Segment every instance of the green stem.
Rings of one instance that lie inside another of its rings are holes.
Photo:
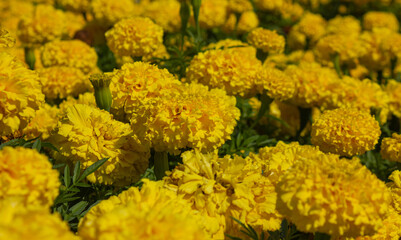
[[[28,65],[31,70],[34,70],[35,66],[35,61],[36,61],[34,52],[34,48],[30,47],[25,47],[24,52],[25,50],[25,61]]]
[[[257,125],[259,121],[265,114],[268,111],[270,104],[273,100],[265,93],[261,95],[261,106],[258,113],[256,118],[254,122],[251,126],[251,128],[253,128]]]
[[[337,54],[333,57],[333,61],[334,67],[339,77],[342,77],[342,74],[340,64],[340,58],[339,54]]]
[[[154,159],[154,171],[157,180],[161,180],[165,175],[165,172],[169,170],[168,153],[166,152],[155,152]]]

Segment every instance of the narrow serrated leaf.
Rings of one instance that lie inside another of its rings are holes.
[[[32,149],[36,149],[39,153],[40,151],[42,146],[41,141],[39,138],[37,139],[36,139],[32,146]]]
[[[87,188],[85,187],[90,187],[92,186],[86,183],[80,182],[78,182],[73,185],[77,187],[82,187]]]
[[[45,147],[58,152],[60,151],[52,144],[47,142],[42,142],[42,147]]]
[[[80,201],[82,202],[79,202],[70,208],[70,211],[73,216],[77,216],[82,213],[87,206],[88,206],[88,202],[84,201]]]
[[[68,165],[66,165],[64,169],[64,185],[68,188],[70,184],[71,180],[70,174],[70,170]]]
[[[86,178],[89,175],[94,172],[105,163],[108,159],[109,158],[104,158],[96,162],[87,168],[78,179],[77,183],[78,182],[79,182]]]
[[[75,184],[79,178],[80,172],[80,163],[79,161],[75,164],[74,168],[73,179],[73,183]]]

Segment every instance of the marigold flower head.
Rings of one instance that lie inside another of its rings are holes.
[[[55,239],[64,240],[79,240],[80,238],[70,231],[68,224],[62,220],[59,213],[50,213],[48,209],[32,207],[22,207],[11,200],[7,199],[0,202],[0,213],[2,217],[0,221],[0,235],[2,239],[15,240],[27,239],[38,240],[51,240]]]
[[[175,32],[179,31],[181,26],[180,7],[180,1],[176,0],[157,0],[159,1],[154,1],[144,4],[144,11],[143,15],[153,20],[162,27],[164,31],[169,32]]]
[[[285,38],[274,31],[262,28],[257,28],[250,32],[250,33],[247,38],[248,43],[255,47],[259,49],[261,49],[265,52],[272,54],[277,53],[281,53],[284,51],[285,45]]]
[[[277,118],[282,120],[285,124],[282,123],[274,119],[269,120],[271,121],[269,122],[279,130],[278,133],[280,136],[283,132],[285,134],[289,134],[292,136],[296,136],[297,131],[300,129],[300,112],[297,106],[296,106],[279,101],[275,100],[270,104],[269,109],[269,114]]]
[[[307,38],[309,40],[309,44],[314,45],[326,32],[326,26],[327,24],[325,20],[321,15],[317,14],[309,13],[305,13],[297,24],[293,27],[288,36],[288,44],[291,48],[295,49],[304,48],[306,43]]]
[[[380,153],[381,153],[383,159],[386,159],[392,161],[401,162],[401,135],[393,132],[392,137],[387,137],[382,140]]]
[[[252,57],[237,51],[228,49],[220,49],[218,50],[211,50],[200,53],[193,58],[187,70],[187,79],[190,81],[197,82],[208,86],[212,88],[223,88],[229,95],[251,96],[255,94],[255,83],[262,68],[262,64],[256,57]]]
[[[239,18],[236,29],[239,34],[241,34],[249,32],[255,28],[258,27],[259,23],[259,20],[257,15],[253,10],[251,11],[247,11],[242,13]]]
[[[66,17],[69,21],[66,27],[66,32],[69,38],[69,39],[73,39],[78,31],[84,29],[87,25],[87,23],[85,19],[81,13],[69,11],[66,11],[65,13]]]
[[[68,10],[76,12],[86,12],[90,10],[90,6],[91,0],[57,0],[57,3],[64,7],[67,11]]]
[[[193,213],[189,206],[172,191],[163,188],[161,182],[156,182],[146,181],[140,191],[136,188],[131,188],[123,192],[118,196],[114,196],[107,200],[103,201],[89,211],[80,223],[79,230],[79,235],[88,240],[111,238],[124,238],[126,237],[144,240],[152,238],[161,239],[182,239],[197,240],[210,239],[199,224],[198,218]]]
[[[165,69],[160,69],[155,65],[142,62],[136,62],[123,65],[121,69],[114,71],[110,87],[113,99],[111,111],[116,117],[117,119],[128,122],[134,112],[141,106],[149,106],[148,102],[162,95],[171,88],[175,88],[181,84],[176,78]]]
[[[228,2],[228,10],[229,12],[242,13],[248,11],[252,11],[253,9],[253,7],[251,1],[247,0],[231,0],[229,1]]]
[[[202,28],[209,29],[222,26],[225,22],[227,14],[227,12],[228,0],[202,0],[200,9],[199,14],[199,23]]]
[[[280,9],[283,5],[285,1],[283,0],[256,0],[254,1],[257,7],[262,10],[267,11],[272,11]]]
[[[81,94],[76,98],[69,96],[62,102],[59,105],[60,112],[63,113],[60,115],[64,115],[69,107],[73,106],[77,104],[82,104],[94,107],[97,107],[94,95],[95,94],[91,92],[87,92],[82,94]]]
[[[39,137],[43,140],[47,139],[50,135],[52,131],[56,128],[60,111],[56,106],[51,106],[45,102],[35,113],[35,115],[28,125],[24,128],[22,132],[25,136],[25,138],[30,139],[34,138]]]
[[[78,69],[70,67],[57,66],[53,67],[38,69],[38,73],[41,78],[42,90],[45,95],[48,99],[66,98],[68,96],[77,96],[81,93],[83,93],[90,89],[90,83],[86,76]]]
[[[297,21],[302,17],[304,13],[304,9],[303,8],[300,4],[295,2],[296,3],[288,2],[284,2],[281,8],[278,9],[279,13],[281,14],[281,18],[287,20],[292,20],[290,21],[295,22]],[[265,0],[263,1],[267,1],[269,0]]]
[[[397,33],[394,32],[387,36],[381,44],[381,49],[382,47],[383,51],[388,52],[391,54],[391,58],[396,58],[401,57],[401,34],[397,32]]]
[[[229,39],[224,39],[214,43],[212,43],[208,45],[204,48],[205,50],[218,49],[230,49],[233,51],[240,51],[244,54],[246,54],[250,57],[256,57],[256,48],[250,45],[239,40]]]
[[[383,225],[383,221],[389,211],[391,200],[391,196],[384,182],[382,182],[364,166],[360,164],[359,158],[353,158],[352,160],[342,159],[335,155],[331,155],[331,158],[311,155],[303,158],[292,166],[282,177],[276,187],[277,194],[277,207],[280,212],[296,225],[299,230],[307,232],[319,232],[330,234],[333,238],[337,238],[341,236],[348,237],[354,237],[373,234]]]
[[[388,105],[390,110],[393,114],[399,118],[401,117],[401,83],[398,82],[394,80],[389,80],[385,88],[385,90],[389,97],[389,100]]]
[[[338,109],[325,111],[319,118],[314,121],[312,127],[311,140],[314,145],[318,146],[322,151],[334,153],[344,156],[349,156],[360,155],[374,148],[377,143],[381,133],[379,124],[368,112],[355,109],[350,109],[340,108]]]
[[[397,170],[396,170],[391,173],[391,175],[387,178],[392,181],[387,183],[387,187],[390,189],[392,197],[392,206],[396,211],[399,214],[401,214],[401,171]]]
[[[157,99],[153,102],[148,102],[153,106],[141,106],[145,110],[140,110],[133,114],[131,121],[132,130],[143,132],[141,128],[146,127],[146,136],[152,144],[153,148],[159,152],[168,151],[174,154],[179,154],[181,149],[190,148],[198,149],[204,152],[215,150],[222,145],[225,141],[229,139],[236,125],[236,121],[239,120],[240,112],[236,107],[236,100],[233,96],[228,96],[222,89],[213,89],[209,91],[208,87],[194,83],[183,85],[178,89],[171,90],[166,94]],[[146,122],[143,127],[142,121],[137,121],[145,114]]]
[[[333,69],[329,68],[323,67],[316,63],[311,63],[303,62],[297,66],[291,65],[283,72],[289,77],[296,83],[297,90],[291,102],[296,105],[305,107],[320,106],[324,106],[329,100],[332,96],[332,89],[334,85],[340,81],[337,74]]]
[[[96,21],[102,25],[111,26],[123,19],[135,15],[139,15],[142,11],[141,7],[137,4],[134,3],[134,1],[128,0],[111,1],[107,0],[92,0],[90,3],[90,9],[93,16]]]
[[[0,53],[0,136],[6,136],[12,134],[16,131],[21,130],[26,127],[29,122],[34,116],[36,111],[44,101],[44,96],[41,90],[41,85],[39,81],[39,78],[35,72],[27,69],[22,62],[18,60],[14,57],[6,53]]]
[[[367,46],[364,41],[360,40],[357,35],[333,34],[324,37],[319,40],[316,45],[314,51],[317,57],[323,64],[328,65],[332,63],[334,57],[338,55],[340,59],[340,64],[356,64],[357,60],[368,52]]]
[[[46,156],[39,153],[36,150],[19,147],[14,148],[10,147],[5,147],[0,152],[0,200],[9,199],[15,200],[25,206],[36,206],[46,208],[50,207],[53,203],[54,199],[58,196],[60,183],[58,179],[59,175],[58,171],[53,169],[51,164]]]
[[[371,11],[366,13],[363,17],[363,28],[366,30],[372,30],[375,28],[386,28],[394,32],[398,32],[399,30],[399,23],[396,16],[392,13],[390,12],[385,12]]]
[[[328,34],[342,34],[350,36],[351,35],[357,35],[361,32],[361,28],[360,21],[353,16],[351,15],[347,16],[343,16],[339,15],[334,18],[329,20],[327,25],[326,32]]]
[[[383,28],[375,28],[370,32],[366,31],[361,34],[360,39],[365,42],[365,44],[367,47],[367,51],[360,59],[360,63],[367,67],[369,69],[376,71],[382,70],[389,66],[391,58],[391,54],[385,51],[383,47],[384,44],[387,40],[393,33],[389,29]]]
[[[128,18],[120,21],[113,26],[113,28],[107,31],[105,35],[107,40],[107,44],[114,53],[121,56],[142,56],[147,55],[156,50],[162,43],[163,39],[163,29],[158,25],[152,22],[149,18],[139,17],[134,17],[132,18]]]
[[[6,29],[0,28],[0,48],[9,48],[14,46],[16,42],[16,39],[12,36],[10,34]]]
[[[280,70],[273,68],[262,68],[264,69],[260,72],[260,76],[257,82],[258,89],[262,93],[266,91],[266,94],[271,98],[282,100],[287,100],[293,98],[296,91],[296,83],[293,78],[288,77],[285,73]]]
[[[258,230],[269,230],[274,231],[280,228],[281,216],[277,212],[275,208],[276,197],[272,183],[266,178],[262,176],[260,167],[249,159],[245,159],[239,156],[218,158],[217,153],[202,154],[198,151],[187,151],[182,154],[183,164],[175,168],[164,180],[167,187],[176,191],[178,195],[186,199],[193,209],[197,210],[204,216],[209,217],[209,221],[214,225],[209,224],[206,229],[209,233],[213,234],[216,239],[222,238],[223,229],[229,233],[237,233],[240,227],[228,216],[234,216]]]
[[[38,5],[34,8],[34,12],[32,16],[23,16],[20,21],[18,27],[18,36],[20,40],[24,43],[31,45],[41,44],[58,39],[60,39],[66,30],[66,18],[63,11],[56,9],[50,5],[44,5],[40,4],[42,5]]]
[[[137,136],[132,133],[129,124],[124,124],[113,119],[111,114],[105,111],[86,105],[78,104],[71,107],[66,110],[66,115],[59,123],[54,135],[48,139],[60,150],[52,153],[55,159],[66,161],[70,161],[75,164],[79,160],[83,169],[85,169],[99,160],[103,158],[109,158],[107,162],[96,171],[86,178],[90,181],[109,185],[114,184],[119,186],[123,186],[131,183],[139,179],[140,174],[144,172],[148,165],[148,159],[150,155],[148,146],[139,140]]]

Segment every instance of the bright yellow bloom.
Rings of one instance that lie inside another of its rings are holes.
[[[22,42],[30,45],[41,44],[58,39],[60,39],[66,30],[66,24],[67,20],[65,16],[63,11],[56,9],[50,5],[37,5],[32,16],[23,16],[18,26],[18,37]]]
[[[392,161],[401,162],[401,135],[393,132],[392,137],[390,137],[384,138],[382,141],[380,154],[381,153],[383,159],[386,159]]]
[[[219,50],[211,50],[198,53],[192,60],[187,70],[187,79],[190,81],[197,82],[208,86],[212,88],[223,88],[229,95],[251,96],[255,94],[255,82],[257,81],[258,75],[262,68],[261,62],[254,56],[233,50],[229,49],[223,49]]]
[[[320,15],[311,13],[306,13],[300,20],[291,30],[289,34],[287,39],[289,47],[293,49],[303,49],[306,44],[306,40],[310,41],[309,42],[310,46],[313,46],[326,32],[326,22],[324,18]]]
[[[75,98],[70,96],[62,102],[59,105],[60,112],[63,114],[67,112],[65,111],[70,107],[77,104],[82,104],[94,107],[97,107],[94,95],[95,94],[91,92],[87,92],[79,95],[78,98]]]
[[[42,89],[43,92],[48,99],[66,98],[68,96],[72,96],[76,97],[81,93],[88,91],[91,87],[89,79],[78,69],[70,67],[57,66],[53,67],[40,69],[38,71],[39,76],[41,77]]]
[[[227,14],[227,12],[228,0],[202,0],[199,15],[199,23],[202,28],[210,29],[213,28],[222,26],[225,22]]]
[[[290,168],[286,172],[282,177],[276,187],[277,194],[277,208],[285,217],[295,224],[300,231],[309,232],[319,232],[330,234],[334,240],[341,236],[348,237],[355,237],[365,235],[372,235],[381,227],[390,207],[391,200],[391,196],[384,182],[381,181],[364,166],[360,164],[359,158],[347,159],[341,159],[336,155],[330,155],[330,157],[326,157],[319,155],[311,155],[302,158]]]
[[[44,101],[44,96],[41,91],[41,85],[39,81],[39,78],[35,72],[27,69],[22,62],[6,53],[0,53],[0,136],[6,136],[12,134],[16,131],[24,128],[34,116],[36,111]]]
[[[151,53],[157,49],[162,44],[163,38],[163,29],[158,25],[152,22],[149,18],[139,17],[135,17],[131,18],[128,18],[120,21],[113,26],[113,28],[106,32],[105,36],[107,40],[107,44],[114,53],[121,56],[142,56],[147,55]]]
[[[272,11],[280,9],[283,5],[285,1],[283,0],[255,0],[255,3],[258,8],[265,11]]]
[[[327,34],[344,34],[349,36],[352,35],[357,35],[361,32],[361,28],[360,21],[353,16],[352,15],[344,16],[339,15],[334,18],[329,20],[327,26],[326,30]]]
[[[213,235],[215,239],[223,239],[223,230],[230,234],[235,234],[239,232],[240,225],[234,223],[230,216],[234,216],[243,222],[249,224],[259,232],[261,230],[267,231],[268,230],[274,231],[280,228],[281,216],[277,212],[275,208],[276,196],[273,185],[266,177],[262,176],[260,167],[249,159],[245,159],[239,156],[218,158],[217,153],[202,154],[197,151],[187,151],[182,154],[183,164],[175,168],[168,176],[164,178],[167,187],[176,191],[178,195],[186,199],[193,209],[197,210],[204,216],[209,218],[206,230]]]
[[[277,10],[281,13],[281,18],[287,20],[292,20],[290,21],[295,22],[297,21],[302,17],[304,13],[304,9],[302,7],[299,3],[285,2],[284,2],[282,7]],[[268,0],[263,0],[266,1],[270,1]]]
[[[92,0],[90,3],[90,8],[94,18],[99,24],[107,26],[111,26],[123,19],[135,15],[139,15],[142,11],[141,7],[137,4],[136,4],[131,0],[120,0],[116,1],[104,0]]]
[[[338,108],[338,109],[325,111],[319,118],[314,121],[312,127],[311,140],[314,145],[318,146],[322,151],[334,153],[344,156],[348,156],[361,155],[367,151],[374,149],[374,148],[377,143],[381,133],[379,124],[368,112],[355,109]]]
[[[390,182],[387,183],[387,187],[390,189],[392,196],[392,205],[394,208],[398,213],[399,214],[401,214],[401,171],[397,170],[394,170],[389,177]]]
[[[256,57],[256,48],[250,45],[239,40],[229,39],[224,39],[214,43],[212,43],[208,45],[203,49],[205,50],[218,49],[230,49],[233,51],[240,51],[244,54],[246,54],[250,57]]]
[[[274,31],[262,28],[258,28],[256,29],[255,29],[251,32],[250,33],[247,38],[248,43],[255,47],[259,49],[261,49],[265,52],[272,54],[281,53],[284,51],[285,45],[285,38]]]
[[[86,27],[87,23],[85,19],[82,14],[82,13],[67,11],[65,13],[67,20],[68,18],[68,23],[66,27],[66,31],[69,38],[69,39],[73,39],[78,31],[83,29]]]
[[[56,128],[60,111],[56,106],[51,106],[45,103],[35,112],[35,116],[23,130],[22,132],[25,136],[25,138],[30,139],[35,138],[40,136],[43,141],[48,138],[53,130]]]
[[[0,28],[0,48],[9,48],[14,46],[16,41],[16,39],[5,29]]]
[[[79,229],[79,235],[85,240],[108,239],[137,239],[141,240],[150,239],[158,239],[162,240],[179,239],[197,240],[210,239],[204,231],[199,223],[198,218],[186,203],[182,199],[178,198],[174,192],[163,188],[162,182],[153,182],[146,180],[140,191],[136,188],[131,188],[123,192],[118,196],[114,196],[102,202],[91,209],[80,222]]]
[[[250,0],[229,0],[228,3],[228,10],[229,12],[242,13],[248,11],[252,11],[253,9],[253,8],[252,4]]]
[[[67,40],[63,41],[56,41],[45,44],[41,51],[42,58],[42,62],[45,67],[58,66],[65,66],[72,67],[80,69],[83,73],[87,74],[92,71],[96,68],[97,64],[98,57],[94,49],[85,43],[79,40]]]
[[[401,215],[396,211],[392,208],[391,207],[388,215],[383,221],[383,225],[382,227],[378,229],[377,233],[371,236],[366,236],[358,237],[354,240],[385,240],[383,239],[390,240],[398,240],[401,236]]]
[[[183,85],[178,90],[171,90],[159,98],[149,102],[150,106],[143,105],[138,107],[139,111],[133,114],[131,121],[131,128],[139,134],[146,131],[146,137],[151,142],[154,149],[159,152],[167,151],[174,154],[179,154],[181,149],[190,148],[194,148],[206,152],[214,150],[221,146],[227,140],[229,140],[240,114],[239,110],[236,106],[236,99],[232,96],[228,96],[222,89],[213,89],[209,91],[208,87],[194,83]],[[142,116],[146,118],[145,123],[139,120]]]
[[[386,84],[385,90],[389,96],[389,106],[390,110],[393,114],[399,118],[401,118],[401,83],[398,82],[394,80],[389,80],[387,86]]]
[[[17,204],[17,206],[13,200],[8,199],[0,201],[0,214],[2,217],[0,220],[0,238],[10,240],[23,240],[27,239],[32,240],[52,240],[56,239],[61,240],[79,240],[80,238],[70,231],[68,224],[62,220],[60,214],[56,213],[50,213],[48,209],[32,207],[26,208]]]
[[[340,64],[354,64],[359,60],[357,59],[368,53],[367,44],[363,41],[356,35],[333,34],[324,37],[320,39],[316,45],[314,50],[315,54],[320,61],[325,65],[330,65],[332,62],[334,57],[338,55],[340,59]]]
[[[391,30],[384,28],[375,28],[370,32],[366,31],[361,34],[360,38],[364,41],[368,51],[360,59],[360,63],[367,67],[369,70],[375,71],[382,70],[389,66],[390,66],[390,62],[391,54],[388,53],[383,46],[384,46],[390,36],[394,34]]]
[[[331,99],[333,86],[337,86],[339,81],[340,81],[336,72],[332,69],[323,67],[316,63],[311,63],[303,62],[297,66],[291,65],[285,70],[285,74],[296,82],[297,90],[294,97],[291,101],[296,105],[305,107],[320,106],[324,106]]]
[[[271,124],[276,127],[279,131],[279,135],[283,134],[282,133],[286,134],[290,134],[291,136],[295,136],[297,132],[300,128],[300,112],[297,106],[296,106],[275,100],[270,105],[269,114],[285,122],[285,124],[282,123],[274,119],[270,119],[270,124]]]
[[[252,10],[253,11],[249,11],[243,12],[239,18],[237,25],[237,29],[236,29],[239,34],[241,34],[249,32],[255,28],[258,27],[259,23],[259,20],[257,14]]]
[[[382,40],[381,47],[384,50],[382,51],[388,52],[390,53],[392,58],[397,58],[401,57],[401,34],[397,33],[392,33],[385,38],[383,42]]]
[[[175,32],[179,31],[181,27],[180,6],[180,2],[177,0],[157,0],[159,1],[154,1],[144,4],[144,11],[143,15],[153,20],[162,27],[164,31],[169,32]]]
[[[59,180],[59,174],[57,170],[53,169],[51,164],[46,156],[39,153],[35,150],[21,147],[12,148],[10,147],[6,147],[0,151],[0,200],[11,199],[19,202],[24,206],[37,206],[43,208],[49,208],[53,203],[54,199],[58,196],[60,183]]]
[[[132,132],[129,125],[114,120],[111,114],[103,110],[83,104],[77,104],[67,109],[66,115],[59,123],[55,134],[48,139],[59,149],[59,152],[52,152],[55,159],[74,163],[80,160],[82,169],[85,169],[99,160],[103,158],[109,158],[107,162],[103,165],[95,172],[86,178],[90,181],[109,185],[114,184],[119,186],[123,186],[131,183],[139,179],[140,175],[145,171],[148,165],[148,159],[150,155],[148,146],[141,142]]]
[[[175,88],[182,84],[177,79],[165,69],[159,69],[157,66],[142,62],[135,62],[123,65],[121,69],[114,71],[110,87],[113,99],[111,111],[116,118],[122,121],[129,121],[133,113],[135,113],[140,106],[149,106],[149,102],[162,95],[171,88]]]
[[[89,11],[90,7],[91,0],[57,0],[57,3],[64,7],[65,9],[76,12],[85,12]]]
[[[265,93],[271,98],[282,100],[287,100],[293,98],[297,89],[296,88],[296,82],[292,78],[288,77],[285,73],[280,70],[273,68],[262,68],[264,69],[260,72],[260,76],[257,82],[257,86],[260,93]]]
[[[381,12],[371,11],[366,13],[363,17],[363,28],[366,30],[372,30],[375,28],[386,28],[394,32],[398,32],[399,30],[399,23],[396,16],[393,13],[389,12]]]

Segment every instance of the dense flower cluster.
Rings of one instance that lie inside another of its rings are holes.
[[[52,169],[52,166],[48,160],[47,156],[40,154],[35,150],[18,147],[16,148],[6,147],[0,151],[0,200],[9,199],[19,202],[24,206],[37,206],[45,209],[52,205],[59,192],[60,183],[58,178],[59,174],[57,170]]]
[[[285,44],[285,40],[283,36],[278,35],[275,31],[271,31],[267,29],[259,28],[252,30],[249,34],[247,38],[247,40],[251,45],[268,53],[282,53],[284,50]]]
[[[111,1],[107,0],[91,0],[90,3],[90,9],[93,16],[96,21],[103,25],[111,26],[120,20],[132,16],[135,11],[137,7],[134,1],[128,0]]]
[[[102,158],[109,158],[107,162],[98,170],[94,173],[88,176],[88,181],[107,184],[126,185],[138,179],[140,175],[147,167],[149,155],[149,148],[140,141],[137,136],[132,133],[129,125],[113,120],[112,115],[105,111],[87,105],[77,104],[66,109],[66,114],[57,127],[56,132],[49,140],[60,150],[52,153],[55,159],[73,163],[80,161],[83,169],[85,169]]]
[[[137,17],[133,17],[135,18],[130,18],[119,21],[111,30],[107,31],[105,35],[107,40],[107,44],[114,53],[121,56],[127,56],[138,57],[147,55],[158,49],[161,44],[162,46],[163,31],[162,27],[154,23],[149,18]]]
[[[340,108],[338,109],[325,111],[320,117],[313,122],[311,136],[311,140],[314,145],[318,146],[322,151],[334,153],[344,156],[349,156],[360,155],[374,148],[377,143],[381,133],[380,127],[378,123],[369,113],[355,109],[346,109]]]
[[[56,106],[51,106],[45,103],[36,111],[34,116],[27,126],[23,129],[22,133],[29,139],[33,139],[34,138],[39,137],[43,140],[47,139],[51,134],[52,131],[56,128],[60,111]]]
[[[381,145],[381,154],[383,158],[389,160],[399,162],[401,162],[401,135],[396,133],[394,133],[390,139],[390,137],[386,138],[383,139]]]

